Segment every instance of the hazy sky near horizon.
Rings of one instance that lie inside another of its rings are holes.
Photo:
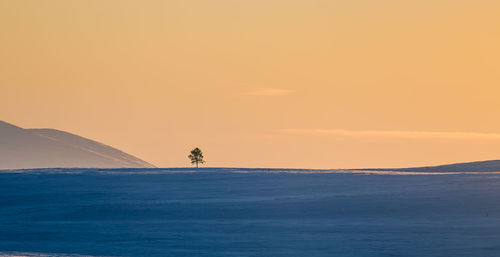
[[[204,150],[208,166],[327,168],[397,167],[500,158],[500,1],[423,0],[417,1],[383,0],[265,0],[240,1],[230,0],[181,0],[177,1],[143,0],[0,0],[0,119],[24,127],[47,127],[61,129],[111,145],[162,167],[188,166],[188,151],[197,146]]]

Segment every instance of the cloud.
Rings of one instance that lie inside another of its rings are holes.
[[[368,137],[375,138],[373,137],[386,138],[405,138],[428,139],[456,139],[479,140],[500,140],[500,134],[496,133],[463,132],[448,132],[426,131],[409,131],[387,130],[355,130],[333,129],[282,129],[278,132],[288,134],[296,134],[319,135],[325,135],[349,137]]]
[[[272,88],[264,88],[266,89],[262,89],[246,93],[246,95],[259,96],[277,96],[290,95],[296,92],[293,90],[278,89]]]

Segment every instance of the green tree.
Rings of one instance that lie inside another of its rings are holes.
[[[192,164],[196,164],[197,169],[199,164],[200,163],[205,163],[204,159],[203,161],[203,156],[202,151],[198,148],[194,148],[196,149],[193,149],[188,157],[191,161]]]

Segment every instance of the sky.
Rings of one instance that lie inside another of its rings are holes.
[[[202,148],[208,167],[354,168],[419,166],[500,158],[500,1],[488,0],[427,0],[411,1],[389,0],[257,0],[247,1],[225,0],[43,0],[0,0],[0,119],[25,128],[57,128],[111,145],[161,167],[189,166],[188,153],[194,147]]]

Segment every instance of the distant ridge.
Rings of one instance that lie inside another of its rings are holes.
[[[21,169],[44,168],[153,168],[155,166],[140,159],[110,146],[76,135],[63,131],[52,129],[25,129],[0,120],[0,169]]]
[[[384,169],[387,170],[401,171],[416,172],[500,172],[500,160],[486,160],[488,161],[483,161],[460,163],[450,164],[434,166],[416,167],[409,168],[391,169]]]

